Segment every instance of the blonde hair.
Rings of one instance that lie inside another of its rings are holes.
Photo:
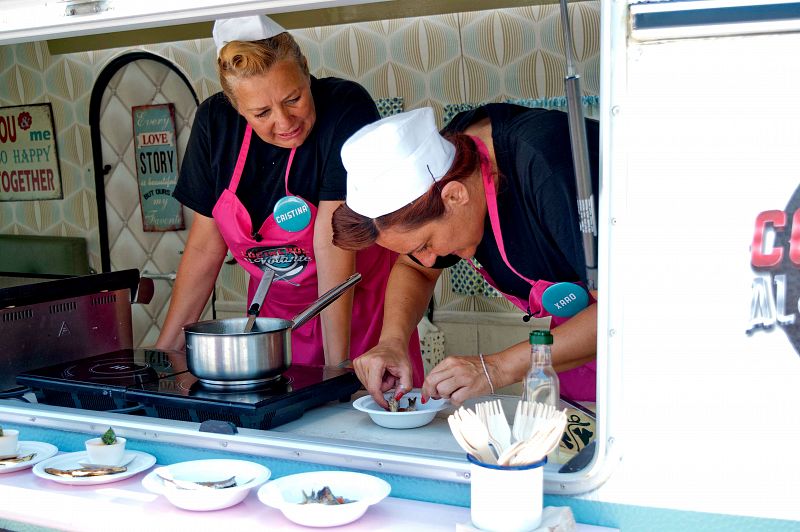
[[[225,45],[220,51],[217,63],[220,83],[225,95],[236,106],[232,88],[236,81],[264,74],[277,63],[284,60],[294,60],[306,76],[310,75],[307,60],[294,38],[286,31],[271,38],[255,41],[232,41]]]

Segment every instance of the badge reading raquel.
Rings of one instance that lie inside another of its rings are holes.
[[[297,232],[306,228],[310,222],[311,218],[311,213],[308,204],[301,198],[294,196],[287,196],[282,198],[275,204],[273,216],[279,227],[286,231],[293,232]]]

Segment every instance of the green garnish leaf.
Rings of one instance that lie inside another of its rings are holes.
[[[113,445],[117,439],[113,428],[109,428],[101,437],[102,442],[107,445]]]

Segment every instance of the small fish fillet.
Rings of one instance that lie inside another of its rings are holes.
[[[232,487],[237,485],[235,476],[226,479],[218,481],[202,481],[196,483],[205,487],[209,487],[217,489]]]
[[[33,453],[24,456],[20,456],[12,458],[8,458],[0,460],[0,466],[14,465],[15,464],[30,461],[35,457],[37,453]]]
[[[172,484],[177,488],[186,490],[209,489],[223,489],[237,486],[236,477],[231,477],[227,479],[216,481],[200,481],[198,482],[174,479],[168,478],[159,474],[158,476],[164,481]]]
[[[72,478],[81,478],[117,474],[127,471],[127,467],[121,467],[89,468],[83,468],[67,470],[63,470],[55,468],[45,468],[44,471],[51,475]]]

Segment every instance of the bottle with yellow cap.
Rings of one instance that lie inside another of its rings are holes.
[[[542,330],[535,330],[530,332],[529,338],[531,355],[531,365],[525,379],[523,395],[524,400],[538,402],[558,407],[560,394],[558,377],[552,365],[551,347],[553,342],[552,334],[548,331]]]

